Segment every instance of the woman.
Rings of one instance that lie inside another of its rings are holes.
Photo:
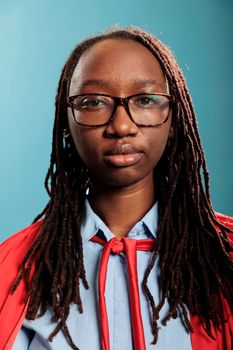
[[[214,212],[210,201],[208,172],[198,132],[194,109],[182,74],[168,48],[153,36],[137,28],[112,29],[102,35],[85,40],[72,52],[62,72],[57,93],[51,160],[45,183],[50,199],[44,211],[35,219],[35,223],[9,239],[1,245],[2,271],[5,275],[5,281],[1,288],[1,321],[4,337],[0,342],[1,348],[8,349],[136,349],[231,349],[233,341],[232,294],[233,261],[231,255],[233,219]]]

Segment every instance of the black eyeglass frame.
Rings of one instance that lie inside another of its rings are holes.
[[[93,93],[79,94],[71,96],[68,97],[67,106],[71,108],[73,117],[75,122],[79,125],[80,125],[92,128],[93,127],[99,127],[104,126],[108,124],[113,120],[117,107],[121,105],[124,107],[129,117],[133,122],[136,125],[140,127],[155,127],[159,126],[163,124],[168,120],[171,107],[171,106],[174,102],[175,101],[174,96],[168,94],[162,93],[148,93],[144,92],[146,93],[139,93],[124,97],[113,96],[106,94],[97,93]],[[130,99],[137,96],[141,96],[142,95],[155,96],[157,95],[167,97],[169,101],[169,109],[168,114],[166,118],[162,123],[150,125],[138,124],[140,123],[135,122],[130,112],[129,105],[128,107],[129,101]],[[93,125],[89,125],[82,123],[78,122],[75,117],[74,108],[74,99],[80,96],[101,96],[110,97],[114,102],[114,106],[113,111],[108,121],[102,124]]]

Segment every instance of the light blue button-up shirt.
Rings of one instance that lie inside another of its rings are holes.
[[[108,241],[115,236],[113,234],[99,217],[95,214],[86,200],[86,216],[81,228],[83,241],[84,261],[86,271],[86,275],[89,285],[89,290],[86,290],[82,284],[80,286],[84,312],[80,314],[76,305],[72,304],[70,308],[70,313],[67,322],[68,327],[73,340],[80,350],[100,350],[100,336],[98,306],[98,292],[97,288],[99,264],[103,247],[96,243],[89,241],[93,236],[98,233]],[[132,338],[127,273],[127,267],[124,253],[116,255],[111,254],[109,259],[105,294],[110,334],[110,346],[111,350],[133,350],[133,342]],[[168,350],[172,349],[187,350],[192,350],[190,335],[185,330],[179,318],[174,320],[169,321],[166,327],[161,326],[159,333],[158,341],[156,345],[151,345],[153,338],[151,331],[150,314],[148,304],[141,285],[145,271],[150,259],[151,252],[141,251],[137,251],[137,263],[141,310],[147,350]],[[49,308],[44,316],[33,321],[25,320],[13,347],[13,350],[71,350],[65,337],[61,331],[55,336],[52,343],[47,340],[49,336],[55,328],[55,324],[51,322],[52,313]],[[155,204],[145,216],[128,233],[127,237],[137,239],[155,238],[157,229],[157,205]],[[148,280],[148,286],[154,298],[156,305],[159,301],[158,277],[159,271],[158,262],[154,266]],[[169,308],[166,302],[160,313],[160,321],[164,316]]]

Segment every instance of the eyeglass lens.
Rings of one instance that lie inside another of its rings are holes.
[[[145,126],[162,124],[166,119],[169,113],[170,103],[168,96],[153,94],[140,94],[124,99],[128,101],[128,107],[131,117],[135,123]],[[112,116],[115,108],[115,101],[113,97],[101,95],[89,94],[91,95],[80,95],[75,97],[73,101],[73,106],[72,110],[77,123],[85,125],[99,125],[106,124]]]

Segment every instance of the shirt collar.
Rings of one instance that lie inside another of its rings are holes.
[[[109,240],[115,236],[113,234],[106,225],[100,218],[93,210],[90,205],[88,199],[86,199],[85,204],[85,216],[83,222],[81,226],[81,232],[84,243],[89,240],[95,235],[96,235],[99,230],[101,230],[107,240]],[[147,235],[155,238],[156,236],[158,217],[158,206],[156,202],[152,207],[139,222],[138,221],[130,231],[128,235],[129,237],[136,238],[136,233],[142,230],[147,233]]]

